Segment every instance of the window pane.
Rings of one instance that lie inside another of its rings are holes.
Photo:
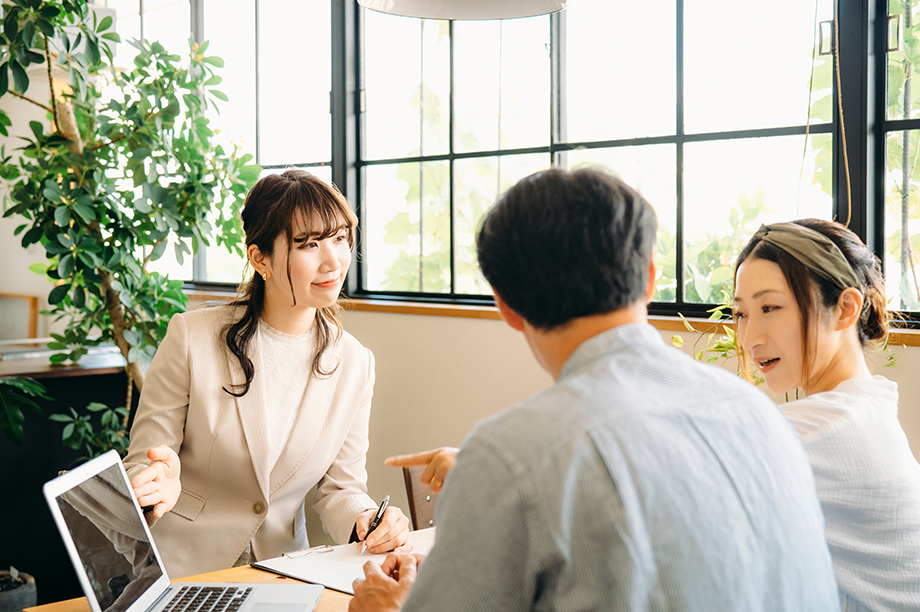
[[[831,159],[832,135],[809,136],[803,165],[803,136],[795,136],[689,143],[685,145],[684,162],[684,246],[685,302],[717,303],[722,301],[721,290],[731,291],[734,261],[740,250],[761,224],[811,217],[830,219],[832,214],[831,183]]]
[[[550,138],[550,95],[549,18],[544,16],[522,19],[454,22],[454,61],[455,107],[454,146],[457,151],[496,150],[548,145]]]
[[[221,57],[225,63],[225,67],[216,71],[223,80],[216,88],[229,96],[229,102],[217,102],[219,114],[209,108],[208,115],[212,125],[218,132],[215,138],[228,152],[234,146],[239,146],[243,152],[255,155],[256,128],[255,95],[255,29],[253,21],[255,14],[255,0],[204,0],[205,26],[204,32],[205,38],[210,44],[205,54]]]
[[[887,115],[889,119],[906,119],[920,117],[920,82],[918,82],[918,62],[920,62],[920,48],[917,44],[920,40],[920,19],[912,14],[916,10],[913,2],[889,2],[889,14],[899,16],[898,20],[888,21],[888,44],[893,45],[897,42],[897,50],[888,52],[887,57]]]
[[[455,197],[455,216],[454,220],[456,291],[461,294],[490,294],[491,290],[479,270],[475,244],[475,233],[483,215],[501,194],[521,179],[533,173],[550,167],[550,154],[530,154],[508,156],[475,158],[457,160],[454,165]]]
[[[448,22],[399,17],[366,10],[362,12],[365,22],[364,52],[366,108],[364,119],[366,159],[380,159],[448,153],[449,143],[450,42]]]
[[[108,0],[105,6],[116,11],[115,31],[121,36],[122,43],[110,43],[113,49],[116,67],[123,69],[131,69],[133,65],[133,59],[138,51],[127,42],[140,39],[140,0]]]
[[[886,290],[890,309],[920,311],[920,287],[918,283],[920,256],[920,206],[917,201],[920,188],[917,153],[920,148],[918,141],[919,130],[888,133],[887,141],[887,167],[886,180],[884,265],[886,278]]]
[[[655,259],[658,270],[657,291],[653,300],[660,302],[672,302],[676,300],[676,212],[677,208],[676,189],[676,147],[672,144],[611,148],[609,149],[586,149],[571,151],[564,154],[563,165],[571,169],[583,166],[597,166],[621,178],[645,197],[653,205],[658,217],[658,236]]]
[[[449,163],[445,161],[370,166],[365,169],[365,182],[366,188],[364,230],[362,238],[365,257],[365,290],[407,291],[445,293],[450,291],[450,256]]]
[[[329,2],[291,2],[279,0],[259,0],[259,63],[258,70],[260,138],[259,163],[265,165],[331,161],[331,117],[329,113],[331,82],[331,19]]]
[[[650,19],[648,5],[638,2],[611,2],[607,0],[580,0],[571,4],[565,11],[566,37],[563,52],[565,76],[564,110],[561,138],[563,142],[580,142],[619,139],[675,133],[675,105],[676,69],[674,4],[664,5],[655,9],[654,20]]]
[[[777,0],[768,4],[736,2],[731,0],[687,0],[684,4],[685,132],[692,133],[806,124],[808,109],[808,94],[813,52],[818,41],[815,3],[798,0]],[[818,56],[815,66],[812,122],[828,122],[831,112],[831,56]],[[818,0],[818,20],[833,19],[832,0]]]
[[[189,40],[191,35],[190,16],[190,8],[188,0],[144,0],[143,9],[143,35],[146,40],[160,42],[167,50],[184,58],[188,57],[190,51]]]

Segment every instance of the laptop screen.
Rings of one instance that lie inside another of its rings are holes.
[[[54,497],[57,503],[101,610],[108,612],[120,612],[127,609],[164,573],[150,544],[132,493],[129,489],[120,463],[116,463]]]

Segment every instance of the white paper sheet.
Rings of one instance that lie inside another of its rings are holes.
[[[359,550],[353,543],[334,547],[332,552],[312,553],[304,557],[292,559],[283,556],[253,563],[253,567],[269,571],[310,583],[319,584],[344,593],[353,594],[352,584],[355,579],[364,577],[363,565],[370,559],[382,564],[387,554],[359,554]],[[411,532],[409,539],[414,545],[413,553],[427,554],[433,545],[435,528],[430,528]]]

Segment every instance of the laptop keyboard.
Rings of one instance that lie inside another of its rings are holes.
[[[220,587],[211,587],[189,586],[181,588],[163,610],[163,612],[236,612],[249,596],[253,587],[239,588],[234,586]]]

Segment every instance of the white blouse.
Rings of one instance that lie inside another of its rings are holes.
[[[843,382],[831,391],[814,394],[781,406],[800,436],[813,468],[818,496],[825,514],[826,536],[833,561],[844,611],[920,610],[920,468],[897,417],[898,399],[897,384],[877,375],[872,379],[852,379]]]
[[[266,418],[269,446],[269,471],[275,466],[289,438],[311,376],[312,364],[315,353],[315,336],[312,326],[309,332],[299,335],[291,335],[277,330],[260,319],[256,339],[256,345],[258,353],[258,365],[255,378],[259,380],[265,400]]]

